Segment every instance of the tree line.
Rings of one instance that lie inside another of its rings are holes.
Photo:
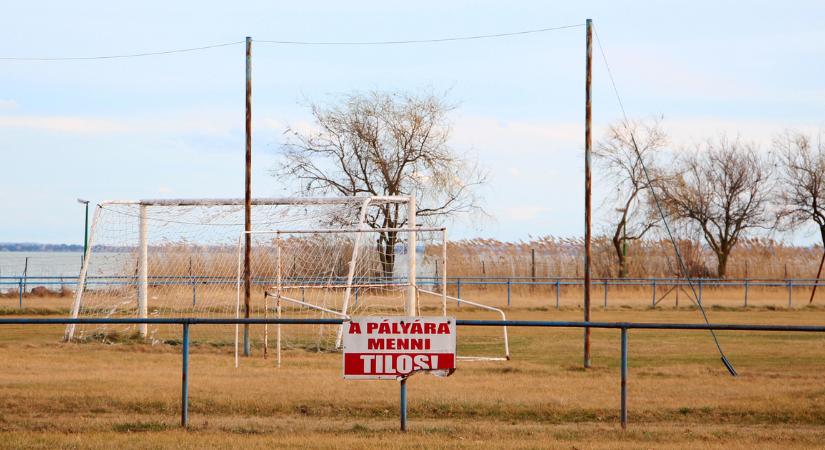
[[[627,244],[657,232],[704,241],[717,258],[717,276],[724,278],[731,253],[737,244],[757,231],[792,230],[815,223],[825,246],[825,146],[819,138],[790,130],[776,137],[768,150],[742,139],[719,136],[680,152],[667,152],[670,143],[659,118],[621,122],[612,125],[594,149],[599,171],[616,190],[606,201],[611,207],[606,225],[618,263],[618,276],[627,277]],[[451,131],[449,114],[454,108],[442,94],[370,91],[345,94],[330,104],[316,103],[309,105],[315,126],[310,130],[287,128],[282,148],[282,163],[272,174],[299,189],[295,194],[326,195],[417,196],[417,214],[424,222],[437,223],[457,215],[483,211],[475,189],[487,181],[487,171],[472,158],[449,146]],[[396,205],[386,205],[365,218],[371,228],[397,228],[406,226],[406,213]],[[386,258],[384,272],[393,273],[397,232],[380,232],[375,245]]]
[[[801,132],[789,130],[775,136],[769,148],[762,148],[739,137],[731,138],[724,135],[706,140],[693,148],[667,153],[668,140],[659,118],[639,121],[624,121],[610,126],[607,133],[597,144],[595,154],[604,175],[617,186],[615,193],[607,202],[617,207],[609,219],[608,227],[618,263],[620,278],[627,275],[627,242],[640,239],[654,230],[683,237],[699,237],[716,256],[716,276],[725,277],[730,256],[738,243],[758,231],[791,231],[813,224],[817,226],[825,247],[825,146],[819,138]]]

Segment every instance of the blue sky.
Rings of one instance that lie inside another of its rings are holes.
[[[813,132],[825,128],[825,6],[820,2],[659,1],[655,2],[508,2],[494,1],[340,2],[308,1],[296,2],[39,2],[7,2],[0,13],[0,56],[88,56],[188,48],[245,39],[331,41],[416,39],[495,33],[576,24],[592,17],[631,118],[662,114],[675,151],[723,132],[757,142],[766,149],[773,135],[788,127]],[[82,211],[76,197],[98,200],[164,197],[240,197],[243,192],[243,45],[235,45],[191,53],[112,60],[48,62],[0,61],[0,153],[3,163],[0,178],[0,241],[82,242]],[[502,39],[400,46],[322,47],[254,43],[254,195],[275,196],[291,193],[268,173],[277,163],[283,127],[308,125],[307,101],[329,101],[342,92],[373,89],[449,91],[449,100],[460,105],[452,118],[454,148],[474,156],[491,171],[492,179],[482,192],[492,219],[480,222],[459,220],[451,226],[451,237],[483,236],[514,240],[540,235],[582,235],[583,159],[584,27]],[[594,70],[594,137],[621,116],[597,49]],[[601,202],[613,189],[595,173],[596,226],[613,208]],[[785,237],[800,243],[816,242],[816,235],[805,232]]]

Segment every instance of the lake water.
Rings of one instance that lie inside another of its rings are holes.
[[[31,276],[39,276],[76,277],[79,273],[82,261],[82,252],[0,252],[0,276],[5,277],[11,276],[20,277],[24,272]]]

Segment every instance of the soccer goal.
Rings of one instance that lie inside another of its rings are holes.
[[[71,310],[71,317],[169,317],[228,318],[236,316],[236,251],[238,237],[244,230],[244,199],[173,199],[169,200],[107,201],[96,206],[90,230],[88,246]],[[251,210],[252,229],[307,229],[356,228],[385,208],[394,208],[400,221],[406,221],[411,200],[407,197],[335,197],[331,198],[253,198]],[[133,325],[102,325],[92,326],[68,325],[63,336],[67,340],[113,340],[137,338],[158,341],[179,338],[173,327]],[[264,287],[268,285],[265,268],[250,266],[252,274],[250,316],[262,317]],[[232,344],[232,334],[227,327],[203,327],[196,331],[201,339]],[[263,262],[266,258],[256,258],[252,260]],[[262,337],[255,336],[259,346]]]
[[[158,317],[226,318],[243,317],[348,317],[356,315],[452,315],[478,318],[475,312],[495,309],[464,300],[460,304],[447,294],[447,249],[446,228],[415,227],[414,199],[406,197],[345,197],[337,198],[278,198],[253,200],[251,211],[253,232],[244,232],[244,202],[240,199],[207,199],[112,201],[100,203],[94,212],[88,246],[71,310],[71,317]],[[270,336],[270,326],[246,326],[244,340],[250,350],[261,349],[266,355],[273,338],[279,350],[337,351],[340,326],[282,326]],[[179,330],[171,325],[67,325],[65,340],[114,342],[127,339],[173,343],[179,339]],[[231,327],[202,325],[193,329],[193,338],[202,342],[238,347],[238,335]],[[507,354],[506,331],[490,328],[493,338],[480,343],[467,332],[468,351],[472,354]],[[377,228],[368,225],[389,209],[393,209],[399,228]],[[249,236],[249,295],[247,295],[244,253]]]

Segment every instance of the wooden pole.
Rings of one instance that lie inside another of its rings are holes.
[[[592,19],[586,19],[586,87],[585,120],[585,239],[584,276],[584,322],[590,322],[591,266],[591,145],[592,141],[591,136],[591,92],[592,70]],[[591,365],[591,331],[589,327],[584,329],[584,367],[588,369]]]
[[[252,93],[251,70],[251,51],[252,37],[246,37],[246,78],[245,101],[245,209],[244,213],[245,219],[245,226],[244,271],[244,318],[250,318],[251,308],[250,302],[251,294],[251,201],[251,177],[252,155],[251,146],[252,142],[251,129],[251,97]],[[244,356],[250,356],[249,324],[244,324]]]

